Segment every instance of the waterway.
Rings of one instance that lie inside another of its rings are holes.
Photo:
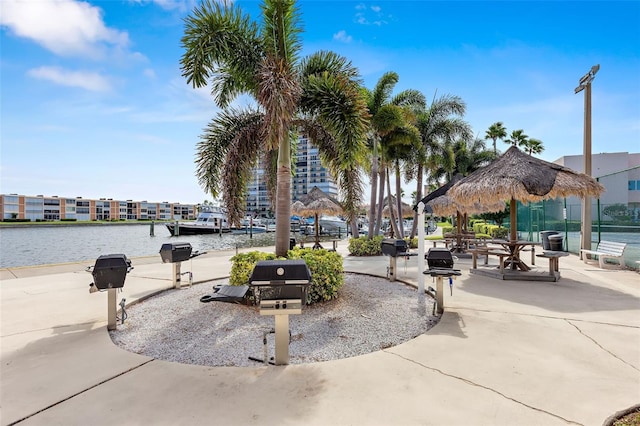
[[[208,251],[250,247],[263,247],[275,244],[275,233],[254,234],[252,239],[249,235],[217,234],[173,237],[164,225],[156,223],[154,227],[154,236],[149,235],[151,226],[148,224],[113,225],[37,226],[0,228],[0,267],[9,267],[30,266],[71,262],[88,261],[87,266],[92,265],[97,257],[104,254],[123,253],[128,257],[151,256],[158,255],[162,244],[170,242],[189,242],[195,251]]]

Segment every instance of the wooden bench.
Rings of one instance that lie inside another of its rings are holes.
[[[329,249],[329,251],[336,251],[337,249],[338,242],[341,240],[337,239],[333,239],[326,241],[320,241],[317,246],[315,243],[315,237],[312,239],[307,239],[309,240],[301,239],[299,242],[299,246],[300,248],[304,248],[305,244],[309,243],[313,243],[314,244],[313,248],[316,249],[322,248],[324,247],[320,244],[323,242],[331,242],[332,244],[332,249]]]
[[[493,255],[498,257],[499,259],[499,265],[500,273],[504,274],[504,258],[512,255],[511,254],[511,253],[502,250],[496,249],[488,249],[487,252],[487,259],[488,261],[488,256]]]
[[[627,244],[625,243],[612,242],[602,240],[597,246],[596,250],[581,249],[580,251],[584,261],[587,262],[589,255],[597,256],[600,268],[605,268],[605,260],[608,259],[617,260],[620,268],[624,268],[624,260],[623,253]]]
[[[477,257],[480,255],[485,257],[484,265],[488,265],[488,249],[485,245],[485,247],[476,247],[478,248],[468,250],[472,255],[472,269],[477,269]]]
[[[545,251],[541,254],[536,255],[536,257],[546,258],[549,259],[549,275],[554,276],[556,272],[559,272],[559,258],[570,255],[568,252],[560,251]]]

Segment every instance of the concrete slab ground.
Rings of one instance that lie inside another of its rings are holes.
[[[601,425],[611,414],[640,402],[640,274],[632,271],[601,270],[571,255],[560,260],[561,281],[555,282],[502,281],[470,274],[471,259],[459,259],[456,264],[464,274],[454,282],[452,294],[445,288],[445,311],[438,325],[425,334],[403,344],[363,356],[327,362],[273,367],[208,367],[165,362],[125,351],[112,344],[106,329],[106,293],[88,294],[90,278],[83,264],[0,270],[1,344],[0,424],[5,425],[195,425],[206,424],[239,425],[303,424],[318,425],[559,425],[564,424]],[[154,257],[133,259],[134,270],[128,275],[122,294],[130,304],[171,286],[171,266]],[[207,253],[183,264],[183,271],[192,270],[196,283],[228,276],[233,251]],[[385,276],[388,257],[355,258],[347,255],[345,240],[338,245],[347,271]],[[417,257],[398,261],[398,279],[414,285],[418,284]],[[426,285],[436,286],[426,277]]]

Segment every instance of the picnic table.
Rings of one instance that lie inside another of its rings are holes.
[[[511,241],[496,239],[491,240],[487,240],[487,243],[499,245],[505,250],[503,251],[496,251],[488,254],[494,254],[500,256],[501,266],[501,271],[505,267],[509,266],[512,270],[519,269],[523,271],[530,271],[531,269],[521,258],[521,252],[528,249],[531,250],[531,263],[534,264],[535,246],[540,244],[538,243],[530,241]]]

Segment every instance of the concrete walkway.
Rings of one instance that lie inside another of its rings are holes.
[[[583,263],[573,255],[560,260],[561,279],[558,283],[505,281],[469,274],[471,260],[461,259],[455,264],[464,274],[455,281],[452,296],[446,291],[444,316],[431,331],[406,343],[363,356],[322,363],[249,368],[193,366],[161,361],[124,351],[112,344],[106,329],[106,293],[89,294],[90,273],[84,272],[85,264],[1,270],[1,424],[40,425],[332,425],[601,425],[609,415],[640,402],[640,274],[632,271],[603,270]],[[159,257],[133,259],[134,270],[127,276],[124,291],[117,296],[131,302],[171,286],[171,264],[162,264]],[[215,252],[183,263],[182,271],[192,270],[197,283],[229,275],[231,252]],[[345,257],[345,270],[385,276],[388,257],[347,257],[346,240],[337,248]],[[417,284],[417,257],[398,261],[399,279]]]

